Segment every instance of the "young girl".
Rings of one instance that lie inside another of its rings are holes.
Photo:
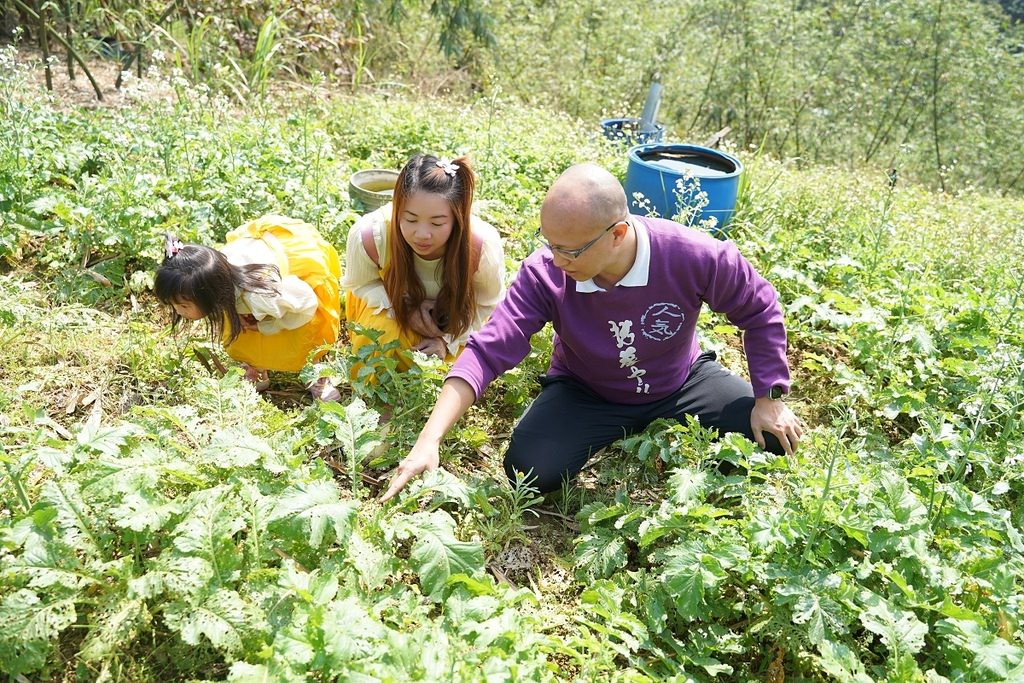
[[[402,349],[416,349],[452,362],[472,332],[479,329],[504,295],[505,262],[500,236],[493,227],[471,213],[476,178],[467,158],[461,157],[451,161],[428,155],[418,155],[409,160],[398,176],[392,202],[360,218],[351,228],[347,243],[346,271],[342,283],[346,290],[345,318],[365,327],[382,331],[379,345],[398,339]],[[365,336],[352,335],[353,351],[370,342]],[[409,354],[400,354],[399,367],[404,370],[410,366]]]
[[[269,387],[268,370],[296,372],[306,364],[309,353],[321,345],[336,343],[340,329],[339,264],[337,252],[312,226],[290,218],[268,215],[235,229],[226,236],[226,245],[220,250],[168,239],[164,262],[156,273],[154,291],[159,300],[173,308],[172,325],[182,320],[207,320],[212,337],[221,336],[227,354],[245,365],[247,378],[261,391]],[[341,394],[323,379],[309,388],[313,396],[325,400],[337,400]]]

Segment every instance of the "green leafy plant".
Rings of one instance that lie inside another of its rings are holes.
[[[377,432],[379,416],[373,411],[368,409],[362,399],[356,398],[347,407],[335,402],[321,402],[319,406],[318,425],[319,439],[321,443],[330,444],[337,443],[346,457],[350,476],[353,496],[358,496],[360,479],[359,474],[361,463],[369,459],[376,447],[381,444]]]
[[[267,87],[277,65],[278,54],[282,46],[279,36],[283,20],[270,14],[264,20],[260,27],[252,53],[244,64],[229,58],[229,63],[234,70],[242,89],[235,89],[236,94],[245,102],[250,98],[263,98],[266,94]]]

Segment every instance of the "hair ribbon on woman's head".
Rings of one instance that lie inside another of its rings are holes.
[[[439,158],[435,164],[444,171],[448,175],[453,178],[456,176],[459,166],[454,162],[446,158]]]
[[[184,243],[174,235],[168,232],[164,232],[164,241],[165,261],[172,258],[184,247]]]

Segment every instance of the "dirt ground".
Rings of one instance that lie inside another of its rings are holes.
[[[136,65],[132,65],[130,73],[125,76],[120,89],[115,87],[121,66],[118,60],[83,56],[91,74],[101,92],[102,100],[98,99],[92,84],[77,62],[73,64],[74,79],[69,78],[65,55],[62,51],[51,54],[52,95],[58,108],[90,108],[127,106],[141,98],[173,100],[176,95],[167,78],[148,78],[145,61],[142,80],[137,77]],[[46,94],[46,72],[41,51],[20,47],[16,49],[17,62],[27,68],[34,91],[40,94]]]

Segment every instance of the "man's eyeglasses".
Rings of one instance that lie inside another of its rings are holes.
[[[627,222],[623,219],[610,225],[606,228],[596,237],[582,246],[576,249],[568,249],[553,246],[544,239],[541,233],[541,229],[539,226],[535,233],[535,237],[544,246],[550,250],[553,254],[557,254],[568,260],[575,260],[587,250],[597,243],[602,237],[618,225]]]

